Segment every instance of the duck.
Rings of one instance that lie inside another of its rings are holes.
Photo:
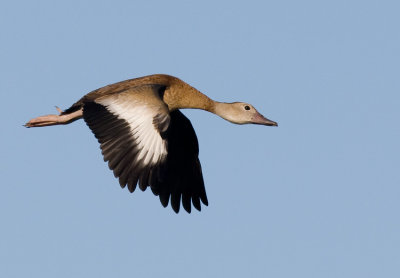
[[[144,192],[149,186],[154,195],[158,196],[163,207],[167,207],[169,202],[175,214],[179,212],[181,203],[186,212],[191,213],[192,206],[201,212],[201,203],[208,207],[208,202],[201,165],[199,159],[199,145],[195,131],[190,121],[180,110],[185,109],[199,109],[213,113],[234,124],[252,124],[268,126],[278,126],[277,122],[268,119],[261,114],[250,104],[242,102],[236,102],[228,103],[215,101],[179,78],[165,74],[156,74],[132,79],[108,85],[90,92],[84,96],[64,111],[57,107],[58,114],[44,115],[32,119],[25,124],[27,128],[69,124],[82,118],[98,140],[104,160],[117,178],[122,188],[128,187],[129,192],[133,193],[137,186]]]

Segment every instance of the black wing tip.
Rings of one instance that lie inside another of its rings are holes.
[[[177,207],[173,206],[172,207],[173,211],[177,214],[178,214],[180,210],[180,206]]]
[[[206,196],[202,197],[201,196],[201,200],[205,206],[208,206],[209,202],[208,204],[208,200]]]
[[[168,206],[169,200],[169,194],[160,194],[159,197],[161,203],[164,208],[166,208]]]
[[[190,202],[183,202],[183,198],[180,198],[176,197],[174,198],[181,199],[179,203],[175,200],[173,202],[171,198],[171,207],[173,211],[177,214],[180,212],[181,203],[183,208],[188,214],[191,214],[192,210],[192,204],[194,208],[200,212],[201,212],[202,208],[201,207],[201,203],[206,206],[210,205],[209,204],[207,198],[208,197],[201,197],[196,200],[193,196],[189,201]],[[170,200],[170,196],[168,196],[160,194],[159,196],[161,204],[165,209],[168,205]]]

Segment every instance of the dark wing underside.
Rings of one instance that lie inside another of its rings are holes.
[[[187,212],[191,213],[191,202],[197,210],[201,210],[200,199],[203,204],[208,205],[201,167],[198,155],[199,151],[197,138],[194,130],[189,120],[178,110],[170,113],[168,118],[158,115],[153,118],[154,128],[158,130],[159,134],[166,143],[167,155],[161,155],[156,162],[148,163],[143,157],[143,143],[132,135],[132,126],[128,121],[113,114],[103,105],[93,102],[86,102],[83,106],[83,118],[100,143],[104,160],[108,162],[109,167],[119,179],[121,187],[127,186],[130,192],[134,192],[137,182],[143,191],[149,186],[154,194],[159,196],[162,205],[166,208],[170,199],[173,210],[178,214],[181,201],[184,208]]]
[[[166,133],[166,139],[168,143],[167,149],[168,153],[165,164],[166,168],[164,179],[150,187],[155,195],[159,195],[162,206],[167,207],[169,198],[171,201],[171,205],[175,212],[179,211],[180,202],[182,198],[182,205],[187,212],[191,212],[191,200],[195,209],[201,210],[200,199],[206,206],[208,203],[202,173],[201,165],[198,157],[199,151],[197,136],[189,120],[178,110],[170,113],[170,123],[169,128]]]

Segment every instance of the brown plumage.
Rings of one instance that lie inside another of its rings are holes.
[[[263,117],[251,104],[237,102],[233,103],[223,103],[214,101],[186,83],[173,76],[158,74],[124,81],[109,85],[88,93],[66,110],[62,111],[57,108],[61,115],[48,115],[35,118],[26,123],[25,127],[36,127],[53,125],[68,124],[83,117],[85,121],[98,140],[105,160],[123,188],[127,186],[130,192],[134,191],[137,185],[143,191],[148,187],[159,197],[162,204],[165,208],[170,201],[173,209],[177,214],[181,203],[185,210],[190,213],[192,204],[197,210],[201,210],[201,203],[208,205],[201,167],[198,157],[199,150],[196,134],[190,122],[179,110],[184,108],[201,109],[214,113],[231,122],[238,124],[245,124],[250,123],[274,126],[278,124]]]

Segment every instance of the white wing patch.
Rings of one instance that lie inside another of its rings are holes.
[[[97,99],[96,102],[106,107],[107,110],[119,118],[124,120],[129,124],[131,133],[132,139],[137,145],[139,150],[135,163],[141,162],[145,165],[155,165],[167,155],[166,141],[164,141],[153,123],[153,119],[159,113],[158,109],[152,109],[152,107],[137,101],[125,101],[119,98],[109,98]]]

